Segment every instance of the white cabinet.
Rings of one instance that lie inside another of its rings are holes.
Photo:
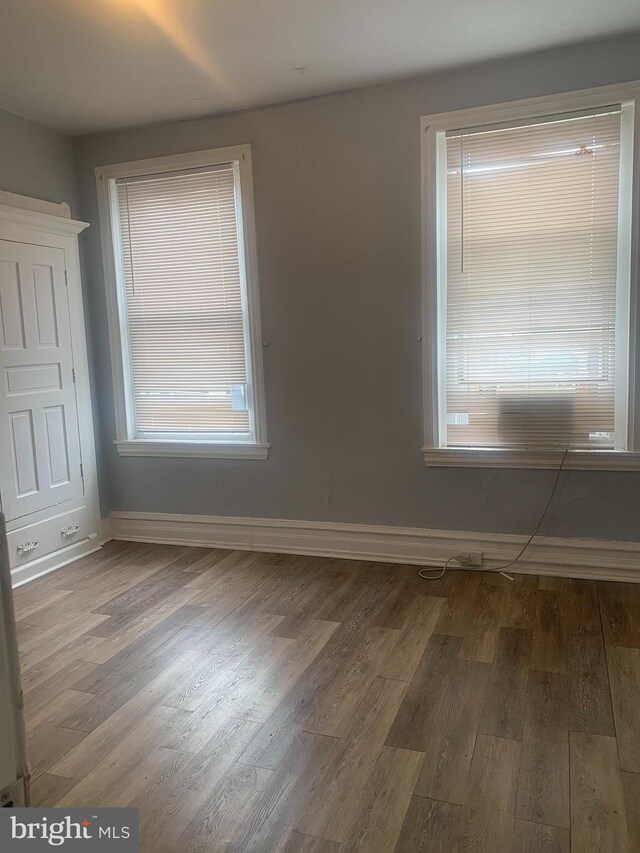
[[[96,494],[95,460],[77,244],[77,235],[87,225],[67,218],[59,205],[37,202],[35,211],[15,206],[16,197],[10,197],[14,204],[0,205],[0,499],[7,522],[10,564],[15,582],[22,582],[98,548],[99,517]]]

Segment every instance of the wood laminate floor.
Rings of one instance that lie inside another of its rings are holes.
[[[640,849],[640,585],[519,576],[512,582],[496,574],[452,571],[436,582],[419,581],[415,567],[327,559],[112,542],[97,553],[15,591],[34,805],[138,805],[144,853],[351,853],[637,853]]]

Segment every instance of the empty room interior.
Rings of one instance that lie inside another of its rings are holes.
[[[0,807],[0,850],[98,849],[147,853],[640,853],[640,21],[639,0],[135,0],[0,0]]]

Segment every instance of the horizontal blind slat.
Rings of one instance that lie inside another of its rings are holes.
[[[612,447],[615,427],[615,332],[620,142],[620,111],[606,113],[484,131],[478,128],[446,138],[447,217],[446,354],[447,445],[452,446],[504,447],[543,446]]]

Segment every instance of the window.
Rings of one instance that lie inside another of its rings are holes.
[[[426,423],[425,460],[429,465],[478,464],[542,467],[554,466],[566,448],[575,467],[637,467],[640,459],[634,454],[631,403],[635,396],[630,383],[630,352],[636,336],[630,321],[630,267],[633,202],[631,190],[634,101],[628,98],[613,101],[600,91],[593,96],[569,97],[431,117],[423,120],[425,169],[425,259]]]
[[[110,297],[110,327],[118,419],[117,449],[124,455],[194,455],[266,458],[260,334],[251,188],[250,146],[241,146],[172,158],[163,158],[98,169],[106,276]]]

